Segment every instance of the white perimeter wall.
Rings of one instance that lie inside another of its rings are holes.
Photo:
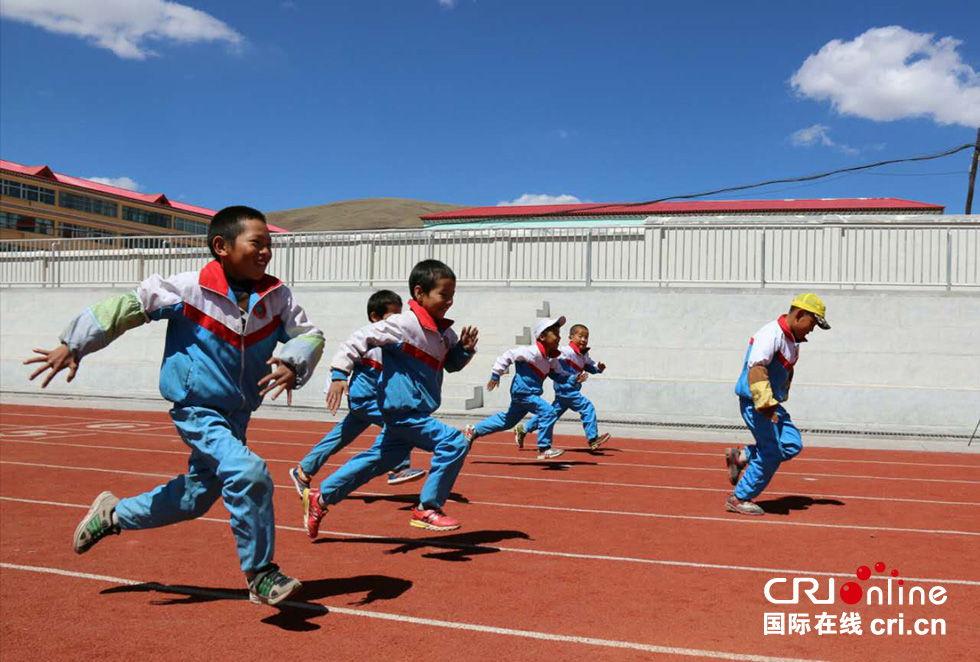
[[[475,386],[486,383],[495,356],[515,343],[515,337],[536,321],[536,311],[549,301],[552,316],[561,315],[590,326],[594,357],[607,363],[610,369],[584,386],[604,419],[698,423],[738,424],[737,399],[733,392],[750,335],[786,309],[795,292],[784,290],[732,290],[645,288],[524,287],[516,288],[463,285],[459,287],[452,316],[461,323],[477,325],[482,333],[478,355],[465,371],[447,376],[443,412],[460,412]],[[802,350],[788,408],[798,424],[805,427],[970,434],[980,417],[980,295],[954,292],[885,292],[818,290],[827,303],[831,332],[814,331]],[[33,392],[38,388],[27,381],[28,367],[20,364],[34,346],[52,347],[68,320],[89,303],[125,289],[39,289],[0,290],[0,391]],[[131,331],[104,351],[86,358],[75,381],[68,386],[61,375],[48,391],[84,395],[158,397],[157,382],[166,326],[156,323]],[[298,299],[328,336],[327,354],[332,354],[338,342],[366,321],[365,302],[374,287],[298,286]],[[322,385],[329,376],[327,356],[310,386],[296,393],[295,404],[320,406]],[[488,414],[507,405],[507,389],[485,394],[485,408],[469,413]],[[393,286],[404,297],[404,286]]]

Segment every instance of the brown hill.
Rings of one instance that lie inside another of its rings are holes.
[[[407,199],[387,198],[375,198],[371,199],[357,199],[315,206],[270,212],[267,215],[269,222],[294,232],[337,230],[362,230],[396,228],[419,228],[424,227],[419,215],[458,209],[462,206],[441,203]]]

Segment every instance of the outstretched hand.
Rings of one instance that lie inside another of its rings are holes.
[[[583,371],[576,376],[576,381],[579,383],[583,383],[589,378],[589,374]]]
[[[348,391],[348,384],[346,380],[335,380],[331,382],[326,398],[326,404],[332,415],[335,415],[341,403],[344,396]]]
[[[499,380],[492,379],[487,382],[486,388],[488,391],[492,391],[497,388],[499,384]]]
[[[606,364],[599,362],[597,366],[598,371],[601,375],[606,369]]]
[[[68,368],[67,382],[71,382],[74,378],[79,366],[78,362],[65,344],[61,344],[56,349],[48,350],[33,347],[33,352],[40,355],[32,358],[27,359],[23,362],[25,365],[37,363],[43,364],[29,376],[29,380],[33,380],[49,368],[51,372],[40,385],[43,389],[48,385],[55,375],[64,369]]]
[[[472,326],[467,326],[462,328],[459,342],[467,352],[472,352],[475,350],[478,340],[478,335],[479,333],[477,328]]]
[[[266,364],[276,366],[274,370],[262,378],[258,382],[258,386],[263,387],[259,394],[260,396],[264,396],[272,391],[272,400],[274,400],[281,394],[284,389],[287,393],[287,405],[291,405],[292,391],[295,387],[296,379],[296,374],[295,370],[279,358],[273,357],[268,360]]]

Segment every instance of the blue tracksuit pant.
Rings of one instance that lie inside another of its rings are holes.
[[[579,392],[571,394],[557,394],[552,405],[556,422],[568,409],[578,413],[581,419],[587,439],[594,439],[599,436],[596,413],[593,403]],[[525,426],[525,431],[530,433],[540,429],[539,416],[533,416]]]
[[[491,416],[478,423],[475,427],[476,436],[481,436],[513,428],[529,413],[533,413],[538,423],[537,447],[541,451],[551,448],[554,425],[557,421],[556,412],[551,405],[537,395],[527,395],[523,396],[513,396],[509,409]]]
[[[788,461],[800,453],[802,446],[800,433],[793,423],[788,412],[779,404],[778,409],[778,422],[774,423],[756,410],[752,400],[747,398],[740,398],[740,407],[742,416],[754,436],[756,444],[745,447],[748,463],[742,476],[734,491],[736,498],[743,500],[751,500],[760,495],[771,480],[781,463]]]
[[[241,412],[226,415],[216,410],[200,407],[175,407],[169,411],[180,437],[191,450],[187,472],[156,488],[139,496],[122,499],[115,509],[120,527],[125,530],[155,528],[201,517],[220,497],[229,512],[231,525],[236,540],[241,569],[245,572],[260,570],[273,561],[275,534],[273,502],[273,482],[265,462],[245,446],[246,430],[251,413]]]
[[[391,470],[415,447],[433,453],[429,473],[420,493],[420,504],[425,507],[441,509],[449,496],[469,449],[462,432],[430,416],[420,415],[394,419],[386,419],[384,429],[370,449],[355,456],[321,482],[320,490],[323,501],[329,504],[339,503],[352,492],[373,478]]]
[[[343,449],[373,424],[383,428],[384,422],[376,406],[370,409],[351,409],[344,419],[334,426],[309,452],[299,464],[306,476],[312,476],[317,474],[329,457]],[[397,472],[410,467],[410,448],[406,455],[392,470]]]

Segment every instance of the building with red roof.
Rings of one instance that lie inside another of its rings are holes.
[[[205,234],[215,210],[172,200],[162,193],[146,194],[56,172],[46,165],[29,166],[0,159],[0,239],[98,237],[158,235]],[[270,230],[284,232],[282,228],[270,225]]]

